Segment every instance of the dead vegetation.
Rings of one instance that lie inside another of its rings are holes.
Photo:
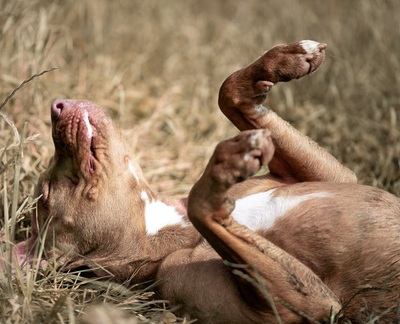
[[[247,63],[275,44],[311,38],[329,45],[324,66],[313,76],[299,81],[275,86],[267,104],[284,118],[314,139],[356,172],[361,182],[380,187],[400,196],[400,41],[398,13],[400,4],[397,0],[376,1],[325,1],[321,3],[310,0],[250,1],[180,1],[88,0],[84,1],[0,0],[0,102],[8,101],[0,109],[1,234],[5,241],[5,248],[14,241],[26,238],[29,231],[29,212],[34,206],[33,189],[39,175],[46,166],[53,151],[51,139],[49,105],[53,98],[61,97],[89,99],[107,108],[118,124],[125,129],[146,176],[158,191],[174,196],[184,196],[201,173],[216,143],[237,132],[217,109],[217,96],[220,84],[228,74]],[[44,322],[76,322],[90,304],[114,304],[143,319],[148,310],[161,307],[148,301],[149,293],[127,291],[121,286],[85,279],[79,274],[62,274],[53,269],[33,270],[25,275],[12,264],[0,276],[0,317],[9,323]],[[23,81],[36,74],[54,68],[58,68],[27,83],[8,100],[9,96]],[[175,320],[169,312],[167,322]]]

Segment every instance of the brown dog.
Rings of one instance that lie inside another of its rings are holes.
[[[354,174],[307,137],[301,134],[262,105],[267,93],[275,83],[302,77],[315,71],[323,62],[325,45],[311,41],[303,41],[293,44],[276,46],[248,66],[232,74],[223,84],[220,91],[219,104],[223,112],[243,133],[218,145],[204,173],[191,191],[187,200],[174,201],[159,197],[146,182],[126,143],[103,111],[92,102],[56,99],[51,106],[55,154],[46,172],[41,176],[36,195],[42,195],[32,226],[34,236],[46,240],[46,253],[60,255],[67,268],[90,267],[97,276],[110,275],[117,281],[125,281],[135,272],[131,284],[151,279],[161,279],[157,288],[162,297],[181,307],[182,313],[205,323],[260,323],[273,322],[294,323],[329,320],[333,317],[363,322],[367,315],[366,311],[379,314],[385,311],[388,322],[396,317],[400,288],[400,200],[387,192],[370,187],[357,185]],[[265,176],[249,178],[265,164],[271,172]]]

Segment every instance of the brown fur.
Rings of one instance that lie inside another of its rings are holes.
[[[47,257],[54,253],[60,256],[65,268],[90,267],[97,276],[111,275],[116,281],[125,281],[134,273],[131,284],[151,279],[161,280],[157,288],[162,297],[181,307],[181,313],[205,323],[257,323],[276,322],[278,317],[285,323],[328,320],[331,312],[344,319],[362,321],[365,315],[359,313],[365,305],[372,311],[380,313],[392,307],[385,320],[390,321],[395,317],[400,287],[400,199],[375,188],[357,185],[355,175],[319,146],[261,105],[273,84],[301,77],[317,70],[323,61],[325,45],[311,42],[276,46],[250,65],[232,74],[221,86],[219,104],[225,114],[243,133],[218,145],[203,175],[192,189],[187,200],[174,201],[159,197],[147,184],[128,147],[108,117],[94,103],[71,100],[55,100],[52,105],[53,135],[56,151],[47,171],[41,176],[36,193],[42,194],[32,226],[34,237],[45,239]],[[290,199],[297,196],[322,192],[326,195],[301,202],[275,221],[270,228],[253,231],[235,221],[231,215],[236,200],[256,193],[267,192],[273,188],[272,198]],[[154,235],[146,235],[144,194],[152,200],[159,200],[172,207],[195,226],[172,224],[161,229]],[[270,175],[246,180],[263,165],[269,165]],[[25,251],[26,243],[22,243],[20,251]]]

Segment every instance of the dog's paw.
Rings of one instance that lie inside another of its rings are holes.
[[[297,79],[314,72],[320,67],[323,62],[325,55],[326,44],[316,42],[309,40],[305,40],[291,44],[279,45],[272,48],[246,67],[231,74],[224,82],[221,87],[219,95],[219,105],[222,111],[238,126],[235,122],[240,121],[243,116],[238,116],[232,111],[232,107],[238,109],[245,115],[253,113],[253,108],[258,107],[265,101],[267,94],[271,89],[275,83],[289,81],[293,79]],[[240,125],[239,128],[246,128],[246,126]]]
[[[302,41],[290,44],[278,45],[266,52],[260,59],[269,81],[275,83],[289,81],[293,79],[297,79],[314,72],[320,67],[323,62],[325,55],[326,44],[317,42],[310,40],[302,40]]]
[[[188,215],[193,224],[197,224],[202,223],[211,218],[216,222],[225,223],[228,219],[235,205],[235,201],[227,196],[228,189],[236,183],[240,182],[253,175],[264,165],[271,161],[274,151],[274,146],[272,142],[270,131],[263,129],[244,131],[235,137],[218,144],[202,177],[196,183],[189,194],[188,201]]]
[[[268,164],[272,158],[274,151],[274,146],[272,142],[270,131],[263,129],[245,131],[233,138],[219,143],[216,148],[213,156],[210,162],[209,169],[210,175],[215,187],[223,190],[227,189],[236,183],[240,182],[253,175],[263,166]]]

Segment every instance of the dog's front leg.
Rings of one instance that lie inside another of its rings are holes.
[[[223,113],[241,130],[264,128],[270,129],[276,149],[275,154],[269,165],[270,173],[288,182],[307,181],[346,182],[358,182],[353,172],[344,166],[325,150],[309,138],[298,131],[274,113],[262,105],[266,98],[268,93],[274,84],[300,78],[317,70],[323,61],[326,45],[312,41],[303,41],[291,44],[275,46],[258,59],[246,67],[235,72],[227,78],[221,87],[219,95],[219,105]]]
[[[236,203],[228,197],[227,192],[232,185],[245,179],[256,172],[263,165],[269,162],[272,157],[274,149],[269,131],[263,130],[244,131],[235,138],[223,142],[218,145],[203,175],[190,192],[188,204],[189,219],[223,259],[233,264],[248,265],[237,270],[239,275],[235,279],[239,290],[249,307],[265,314],[266,318],[274,318],[274,312],[278,313],[284,323],[295,322],[300,322],[305,316],[319,321],[328,318],[332,307],[336,312],[340,309],[340,305],[336,297],[312,271],[296,259],[248,228],[238,224],[230,215]]]

